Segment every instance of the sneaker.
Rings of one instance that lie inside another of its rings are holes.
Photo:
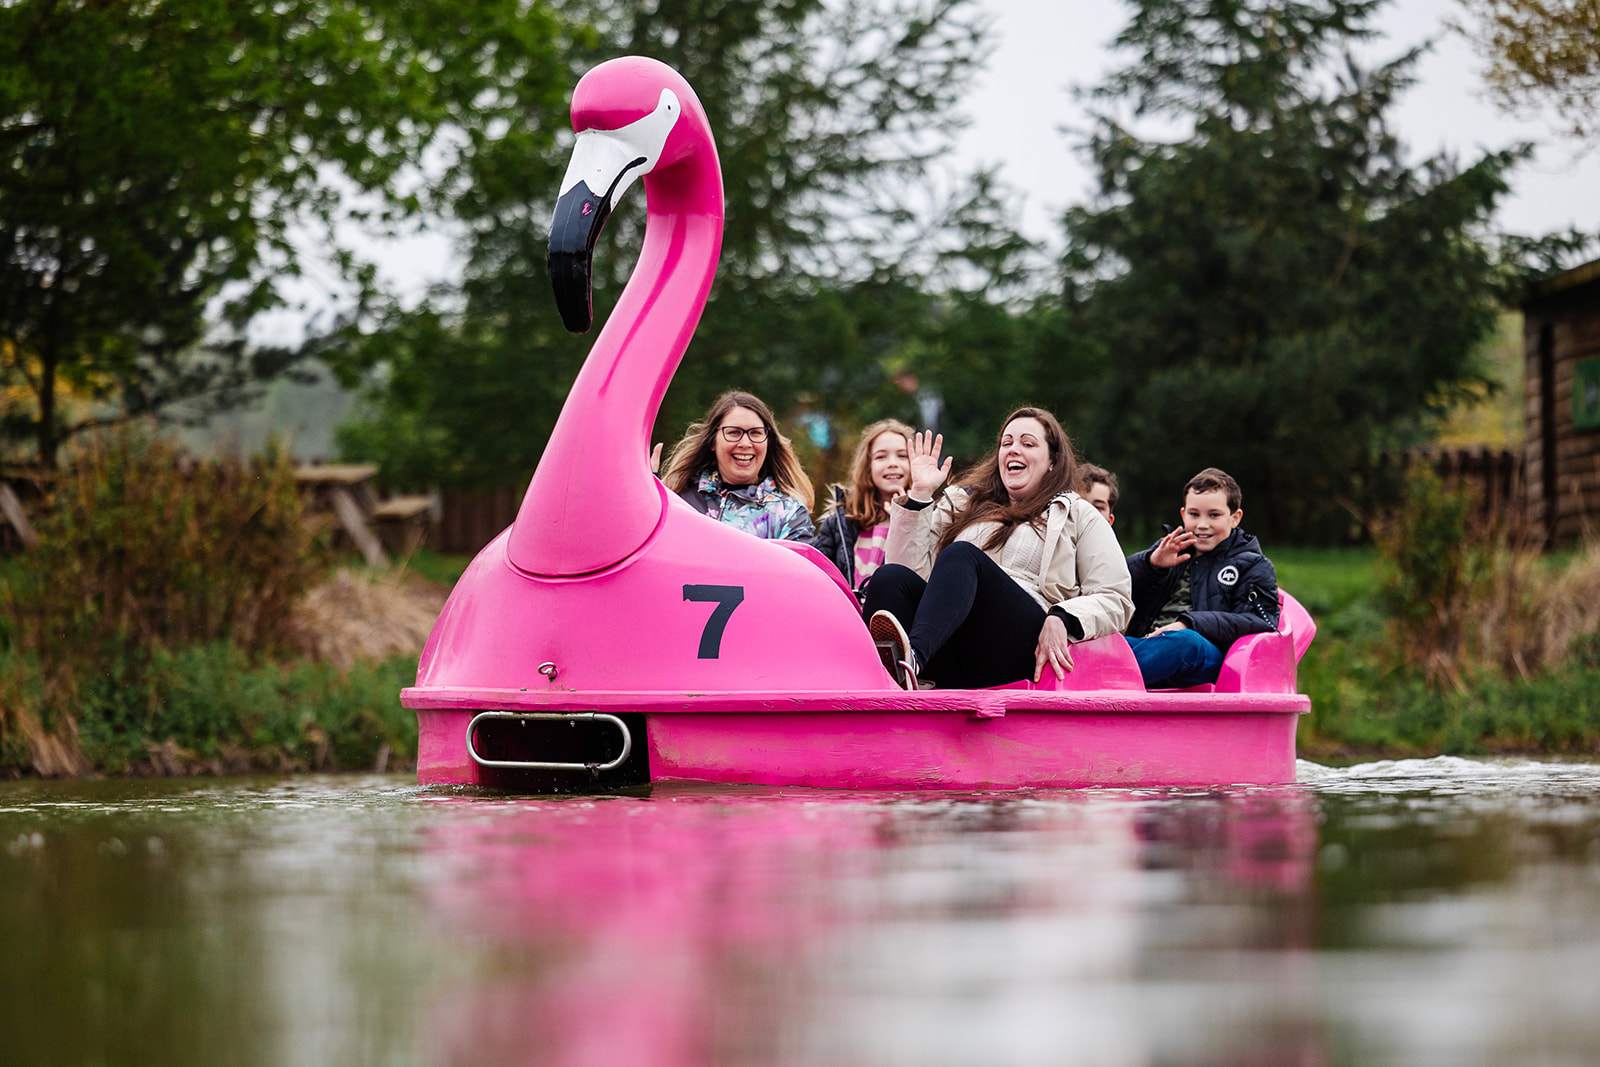
[[[899,686],[912,691],[917,687],[915,655],[911,648],[907,634],[897,617],[885,610],[878,610],[869,620],[869,631],[876,644],[886,670]]]

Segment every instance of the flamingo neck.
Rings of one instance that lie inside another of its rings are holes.
[[[528,573],[546,576],[574,576],[596,572],[624,561],[644,544],[660,521],[665,505],[661,491],[648,466],[649,436],[665,392],[693,334],[709,293],[720,250],[723,225],[722,187],[713,149],[688,162],[645,177],[648,213],[644,245],[631,278],[575,380],[520,509],[507,547],[512,564]]]

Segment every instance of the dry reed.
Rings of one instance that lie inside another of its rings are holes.
[[[291,617],[291,639],[296,649],[307,657],[329,662],[341,670],[349,670],[358,659],[377,660],[397,655],[419,655],[449,592],[442,586],[399,570],[372,579],[346,568],[308,592]]]
[[[1565,566],[1552,567],[1543,555],[1539,543],[1517,513],[1484,515],[1471,494],[1446,488],[1430,470],[1409,479],[1405,505],[1397,514],[1373,525],[1376,540],[1389,565],[1383,593],[1390,615],[1391,655],[1396,661],[1418,669],[1433,688],[1461,691],[1469,675],[1488,668],[1509,679],[1531,679],[1560,667],[1600,622],[1600,543],[1591,542]]]

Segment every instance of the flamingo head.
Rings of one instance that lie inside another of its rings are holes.
[[[572,156],[560,189],[549,238],[547,266],[565,327],[572,332],[586,332],[592,323],[592,255],[600,233],[615,204],[635,179],[675,166],[712,141],[707,120],[695,94],[681,75],[663,63],[642,57],[624,57],[601,64],[584,75],[574,91],[571,113],[576,136]]]

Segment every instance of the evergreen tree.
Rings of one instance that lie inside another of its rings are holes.
[[[1489,385],[1474,360],[1474,348],[1495,327],[1495,297],[1506,278],[1487,224],[1525,145],[1488,153],[1462,166],[1446,155],[1411,163],[1386,116],[1410,81],[1417,51],[1369,71],[1349,56],[1349,45],[1370,35],[1373,0],[1133,0],[1134,16],[1116,43],[1135,57],[1093,93],[1100,108],[1088,149],[1099,174],[1099,201],[1066,214],[1065,298],[1056,328],[1068,342],[1074,374],[1061,380],[1063,395],[1092,382],[1086,449],[1121,476],[1123,510],[1138,522],[1171,521],[1183,481],[1205,465],[1225,468],[1245,486],[1250,524],[1276,537],[1327,539],[1349,529],[1348,501],[1359,469],[1376,451],[1418,443],[1448,406]],[[1115,115],[1116,105],[1168,136],[1141,136]]]

